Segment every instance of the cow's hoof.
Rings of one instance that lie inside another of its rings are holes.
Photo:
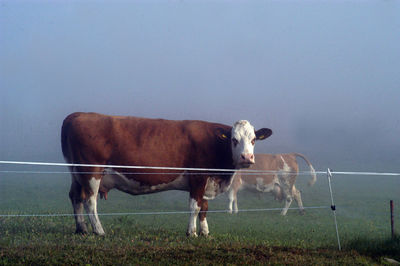
[[[209,231],[207,230],[201,230],[199,234],[201,237],[208,237],[209,233]]]
[[[300,210],[300,215],[305,215],[305,210]]]
[[[198,236],[196,232],[188,232],[186,233],[187,237],[190,237],[197,238]]]
[[[93,232],[95,235],[100,236],[104,236],[105,234],[105,232],[103,231],[99,232]]]
[[[208,239],[212,239],[212,235],[211,237],[208,233],[206,234],[200,233],[200,237],[203,237]]]
[[[88,234],[87,228],[86,230],[84,230],[80,228],[78,229],[76,229],[75,234],[84,235]]]

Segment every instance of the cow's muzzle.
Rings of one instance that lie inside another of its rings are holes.
[[[239,168],[247,168],[251,166],[251,165],[255,163],[255,161],[254,154],[241,154],[240,159],[239,158],[238,164]]]

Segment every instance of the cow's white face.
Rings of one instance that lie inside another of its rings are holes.
[[[254,148],[256,137],[255,133],[254,128],[248,121],[244,120],[240,120],[233,125],[231,133],[231,144],[233,161],[236,166],[240,166],[239,168],[245,167],[255,163],[254,156]]]
[[[249,122],[245,120],[240,120],[233,125],[231,132],[231,140],[232,156],[233,162],[236,168],[246,168],[255,163],[254,153],[255,141],[258,140],[262,140],[268,138],[272,134],[271,130],[267,128],[263,128],[257,131],[255,131],[253,126]]]

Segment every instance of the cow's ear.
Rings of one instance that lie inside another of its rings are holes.
[[[218,139],[226,141],[226,140],[230,140],[231,136],[231,132],[226,130],[222,128],[217,128],[215,131],[215,133],[218,138]]]
[[[263,140],[271,136],[272,134],[272,130],[268,128],[264,128],[260,129],[255,132],[256,138],[256,140]]]

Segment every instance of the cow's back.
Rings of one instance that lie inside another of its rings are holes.
[[[132,165],[177,167],[232,168],[231,154],[226,154],[230,149],[228,144],[218,140],[215,136],[215,130],[220,127],[229,130],[229,126],[201,121],[194,121],[190,120],[178,121],[159,119],[152,119],[133,117],[110,116],[93,113],[75,113],[68,116],[64,121],[62,129],[62,148],[64,156],[69,163],[92,163],[99,164]]]

